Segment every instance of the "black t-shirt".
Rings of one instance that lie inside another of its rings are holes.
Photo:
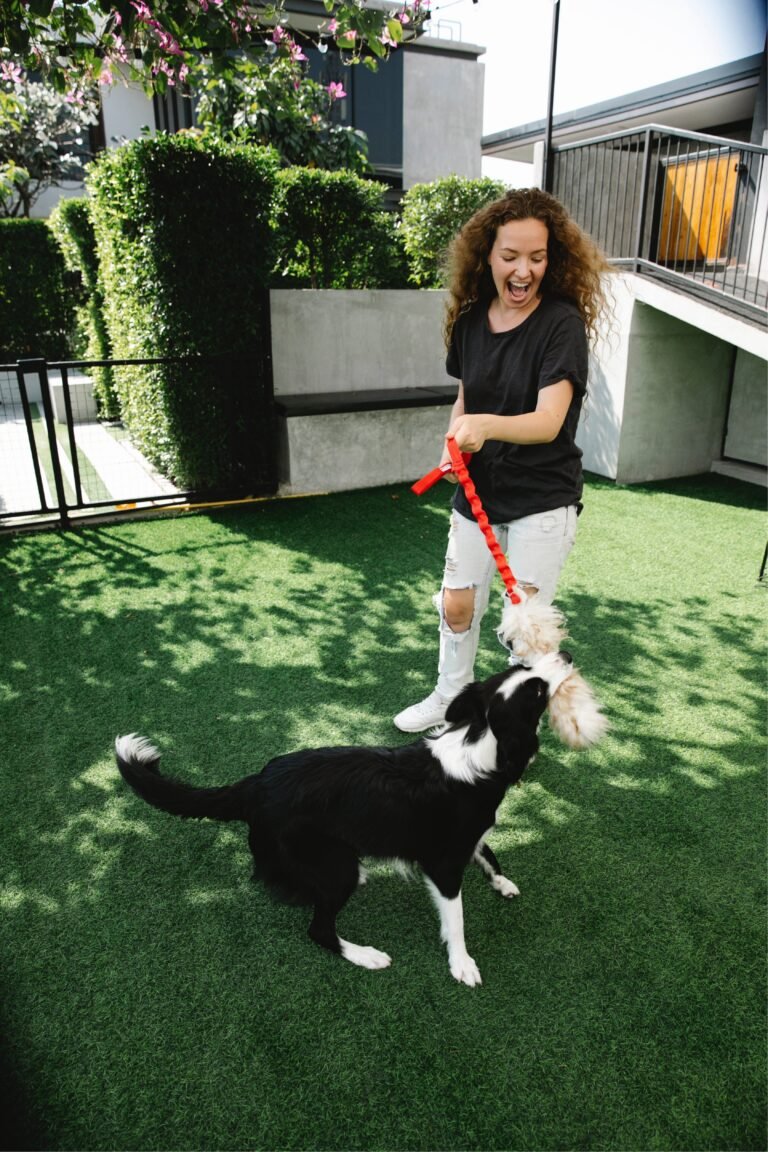
[[[536,310],[511,332],[493,333],[488,322],[488,302],[476,303],[455,322],[446,362],[447,374],[463,381],[465,413],[522,414],[535,411],[539,390],[566,378],[572,382],[575,393],[561,430],[553,443],[520,445],[488,440],[472,458],[468,469],[490,523],[497,524],[580,502],[583,485],[581,451],[574,442],[588,375],[588,347],[585,325],[576,306],[570,301],[544,296]],[[454,496],[454,508],[469,519],[474,517],[461,486]]]

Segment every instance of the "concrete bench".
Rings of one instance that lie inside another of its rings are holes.
[[[448,421],[448,410],[457,397],[457,385],[378,389],[277,395],[274,400],[279,432],[279,473],[281,489],[289,493],[347,490],[415,480],[438,461]]]

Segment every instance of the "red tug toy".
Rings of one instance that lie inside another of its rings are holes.
[[[559,650],[567,635],[564,615],[552,605],[541,602],[535,594],[531,596],[518,589],[517,581],[508,564],[483,507],[468,470],[471,454],[461,452],[454,439],[448,438],[450,462],[436,467],[411,486],[415,495],[421,495],[451,471],[462,486],[476,520],[485,538],[507,591],[500,627],[497,631],[500,641],[512,654],[511,663],[518,660],[529,665],[542,655]],[[563,742],[573,748],[586,748],[597,742],[608,728],[608,722],[588,685],[575,668],[550,699],[548,711],[550,725]]]

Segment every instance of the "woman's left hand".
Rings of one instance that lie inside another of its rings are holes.
[[[447,439],[454,438],[461,452],[478,452],[483,446],[487,438],[484,414],[463,414],[451,426],[448,433]]]

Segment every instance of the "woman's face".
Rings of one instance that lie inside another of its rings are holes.
[[[536,306],[540,289],[547,267],[548,228],[541,220],[529,218],[521,220],[513,220],[499,226],[488,260],[497,293],[502,309],[518,313],[526,313]]]

